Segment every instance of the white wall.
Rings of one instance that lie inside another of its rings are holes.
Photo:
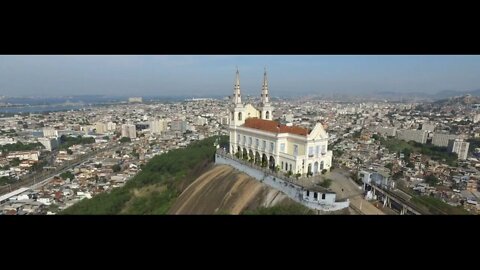
[[[313,193],[310,191],[312,200],[304,199],[304,192],[306,195],[306,190],[302,187],[273,176],[261,171],[253,168],[241,162],[216,154],[215,163],[229,165],[235,168],[269,186],[282,192],[292,199],[312,209],[324,211],[334,211],[349,207],[349,201],[341,202],[335,202],[336,194],[334,193],[327,194],[325,200],[313,201]]]

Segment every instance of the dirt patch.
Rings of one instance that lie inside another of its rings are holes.
[[[284,200],[290,200],[285,195],[280,196],[278,191],[274,190],[252,178],[227,165],[217,165],[199,177],[189,186],[182,193],[171,208],[168,214],[239,214],[246,209],[250,209],[264,205],[273,205]]]

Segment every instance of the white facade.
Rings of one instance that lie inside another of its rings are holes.
[[[203,125],[207,124],[207,119],[203,117],[200,116],[199,115],[195,121],[195,124],[198,125],[202,126]]]
[[[115,131],[116,129],[116,123],[109,121],[111,122],[107,122],[107,131]]]
[[[12,152],[8,153],[7,158],[8,159],[12,159],[17,158],[20,160],[27,160],[38,161],[39,156],[40,152],[36,151],[18,151],[16,152]]]
[[[171,122],[171,130],[174,131],[178,131],[182,133],[185,133],[187,129],[187,122],[183,120],[175,120]]]
[[[473,121],[474,123],[478,123],[480,120],[480,114],[475,114],[474,118],[473,116]]]
[[[449,140],[456,139],[458,138],[458,136],[453,134],[433,133],[432,143],[433,145],[441,147],[447,147],[448,145]]]
[[[47,128],[43,128],[43,136],[46,137],[58,137],[58,131],[50,127],[45,127]]]
[[[215,163],[229,165],[233,167],[275,189],[280,191],[295,201],[300,203],[309,208],[324,211],[336,211],[349,207],[349,200],[341,201],[336,201],[336,194],[332,192],[327,192],[316,189],[309,189],[285,180],[277,175],[273,174],[272,175],[266,174],[262,171],[244,164],[240,161],[231,158],[227,158],[217,152],[215,159]]]
[[[5,137],[1,137],[3,138],[0,138],[0,145],[14,144],[18,142],[17,141],[16,138]]]
[[[464,141],[460,139],[456,139],[454,140],[449,140],[448,147],[448,151],[453,153],[457,153],[459,161],[460,160],[466,160],[467,158],[469,146],[469,142],[464,142]]]
[[[429,131],[429,132],[433,132],[435,129],[436,124],[435,126],[435,124],[425,123],[423,123],[422,126],[422,130]]]
[[[167,129],[167,124],[165,120],[154,120],[150,122],[150,132],[154,134],[159,134],[166,131]]]
[[[136,103],[136,102],[140,103],[143,102],[143,98],[141,97],[130,97],[128,100],[128,102],[132,103]]]
[[[46,150],[51,151],[57,148],[58,148],[59,144],[57,139],[55,138],[38,138],[38,142],[39,142],[44,146]]]
[[[396,136],[397,128],[395,127],[377,127],[376,130],[379,134],[385,137],[392,136],[392,137]]]
[[[267,166],[273,169],[277,167],[280,171],[303,175],[310,173],[314,175],[321,173],[322,170],[329,170],[332,163],[332,151],[328,151],[328,135],[321,124],[317,123],[313,130],[309,131],[299,127],[291,127],[283,126],[276,122],[271,120],[273,117],[273,106],[269,104],[268,93],[268,85],[266,73],[264,75],[264,82],[262,88],[262,100],[259,111],[250,104],[241,104],[240,92],[239,74],[237,70],[237,76],[234,90],[233,103],[233,107],[230,111],[230,123],[229,127],[230,143],[229,153],[250,159],[254,162]]]
[[[424,130],[398,130],[397,133],[397,138],[402,140],[409,141],[413,141],[424,144],[426,143],[428,135],[428,131]]]
[[[136,130],[135,125],[131,124],[126,124],[122,125],[122,137],[126,137],[131,138],[131,139],[136,138]]]
[[[97,122],[96,124],[95,122],[95,127],[97,135],[98,134],[103,134],[107,133],[108,130],[107,125],[106,123],[101,122]]]

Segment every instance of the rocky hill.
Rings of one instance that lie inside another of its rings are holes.
[[[273,206],[287,208],[294,208],[298,211],[286,211],[291,214],[314,213],[308,209],[302,207],[282,193],[263,184],[257,181],[227,165],[217,165],[199,177],[188,187],[184,191],[175,202],[169,212],[169,214],[240,214],[246,211],[251,212],[261,208],[269,208]]]
[[[213,159],[215,151],[214,143],[217,138],[209,138],[202,141],[196,142],[183,149],[172,150],[166,154],[155,157],[132,179],[123,187],[98,195],[91,199],[85,199],[60,213],[63,214],[74,214],[78,215],[93,214],[258,214],[314,214],[314,212],[291,200],[279,192],[268,187],[228,166],[213,165]],[[228,138],[224,137],[220,140],[221,144],[227,142]]]

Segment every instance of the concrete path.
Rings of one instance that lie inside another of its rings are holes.
[[[348,177],[348,171],[341,169],[334,169],[333,171],[325,175],[326,178],[332,179],[331,190],[337,193],[337,200],[346,199],[347,197],[350,201],[350,204],[362,212],[367,215],[382,215],[386,214],[374,206],[374,205],[363,198],[363,192],[359,186],[353,180]]]

